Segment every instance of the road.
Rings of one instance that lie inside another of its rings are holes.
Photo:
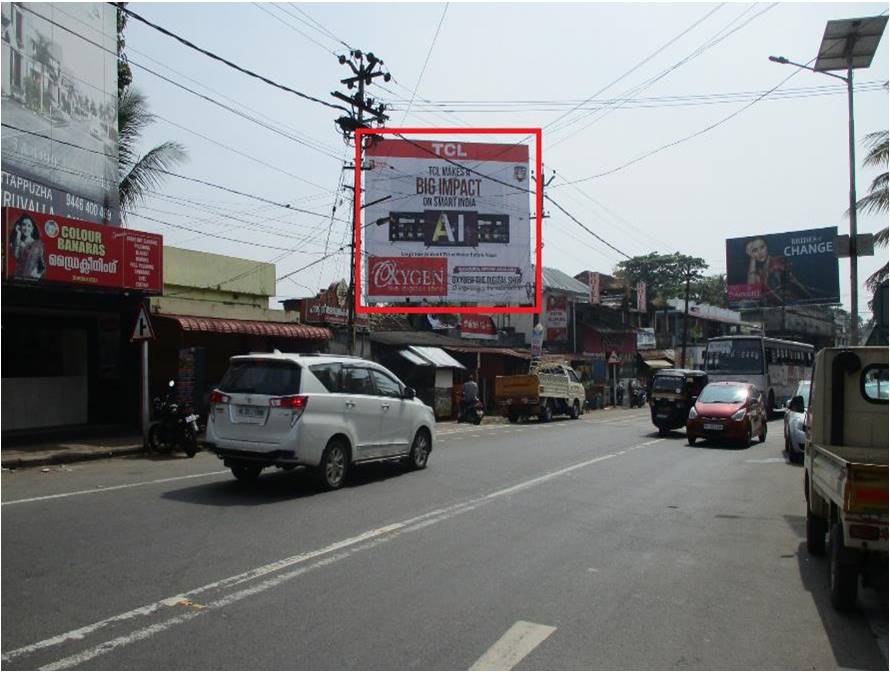
[[[682,432],[659,440],[643,410],[593,411],[580,419],[518,425],[440,426],[429,469],[411,473],[389,464],[355,468],[346,489],[320,493],[303,471],[268,473],[252,486],[237,484],[214,456],[149,460],[142,457],[2,474],[2,647],[4,668],[159,669],[784,669],[887,668],[887,595],[865,592],[860,610],[848,616],[836,614],[828,603],[825,560],[810,558],[805,549],[801,468],[782,459],[782,421],[771,422],[767,442],[743,449],[686,443]]]

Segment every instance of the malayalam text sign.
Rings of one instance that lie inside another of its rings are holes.
[[[162,268],[163,240],[161,235],[26,211],[7,207],[3,210],[4,232],[4,278],[37,283],[62,283],[110,288],[131,289],[149,293],[161,293],[163,288]]]

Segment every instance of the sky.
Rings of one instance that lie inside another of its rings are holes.
[[[833,226],[848,234],[847,100],[843,81],[769,61],[772,54],[805,64],[815,57],[827,20],[878,15],[889,8],[881,3],[448,3],[366,3],[131,3],[131,9],[204,48],[289,87],[327,101],[349,73],[335,58],[349,46],[381,57],[394,79],[385,85],[378,79],[368,92],[390,106],[391,125],[424,126],[542,127],[545,179],[557,172],[546,193],[610,244],[627,255],[678,251],[706,259],[709,273],[725,272],[725,238]],[[164,234],[166,244],[276,263],[279,278],[346,243],[350,192],[340,187],[343,161],[350,153],[333,121],[342,113],[247,77],[131,19],[126,32],[128,59],[252,116],[263,124],[238,116],[133,65],[134,80],[159,118],[144,134],[144,150],[169,139],[185,144],[190,159],[179,172],[319,214],[298,213],[192,182],[169,178],[127,225]],[[584,270],[611,272],[622,257],[551,206],[543,234],[544,263],[573,275]],[[855,126],[857,140],[888,126],[888,42],[885,34],[871,68],[856,71]],[[341,253],[277,283],[278,299],[307,296],[348,274],[348,254]],[[888,257],[886,250],[860,261],[860,283]],[[887,224],[885,216],[859,216],[859,232],[873,232]],[[840,260],[841,300],[849,309],[849,263]],[[856,177],[860,197],[878,171],[858,165]],[[330,216],[336,193],[339,204],[333,226]],[[757,96],[781,84],[775,92],[750,105]],[[870,298],[860,289],[860,313]],[[857,141],[857,165],[865,152]]]

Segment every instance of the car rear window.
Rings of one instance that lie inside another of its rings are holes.
[[[245,393],[278,396],[298,394],[300,390],[300,380],[301,370],[299,366],[293,363],[273,361],[237,361],[230,365],[219,387],[221,391],[228,393]]]
[[[330,363],[326,364],[312,365],[308,368],[322,384],[329,393],[342,392],[341,375],[342,366],[338,363]]]

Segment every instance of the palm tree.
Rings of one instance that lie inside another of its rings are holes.
[[[872,167],[884,167],[884,171],[874,178],[866,195],[857,201],[856,207],[858,211],[870,214],[886,214],[888,210],[888,171],[886,170],[888,162],[888,130],[868,134],[863,143],[869,148],[862,165]],[[888,262],[866,279],[866,286],[873,294],[878,288],[888,277]],[[879,247],[887,247],[888,241],[888,226],[875,233],[875,244]],[[871,301],[870,306],[874,309]]]
[[[146,97],[134,87],[126,87],[118,98],[118,125],[119,145],[118,149],[119,199],[121,214],[123,218],[145,199],[148,191],[158,187],[169,170],[187,159],[186,150],[179,142],[167,141],[153,148],[141,156],[138,152],[138,146],[143,130],[156,119],[150,111]]]

